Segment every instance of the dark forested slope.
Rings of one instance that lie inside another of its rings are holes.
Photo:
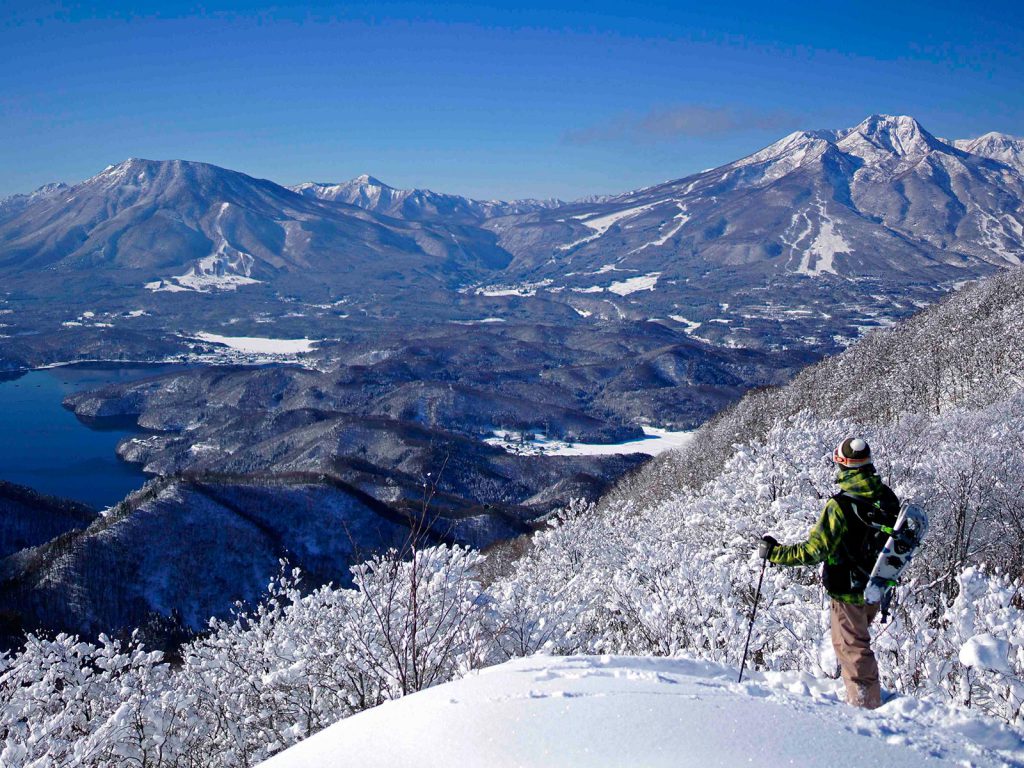
[[[842,353],[807,368],[784,387],[755,390],[705,424],[687,449],[657,459],[625,480],[606,497],[606,501],[635,497],[662,498],[682,487],[698,487],[716,475],[738,444],[762,438],[771,427],[804,409],[821,418],[849,418],[865,424],[889,424],[908,414],[938,414],[955,407],[979,408],[999,400],[1024,386],[1024,351],[1019,338],[1020,317],[1024,316],[1024,269],[1016,268],[967,287],[894,327],[873,332]]]

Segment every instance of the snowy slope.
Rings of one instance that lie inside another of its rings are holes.
[[[1024,744],[1016,732],[965,713],[909,699],[894,699],[875,712],[861,712],[839,702],[827,684],[791,674],[752,675],[750,682],[735,684],[735,669],[686,659],[578,656],[522,658],[475,673],[464,679],[385,704],[342,721],[263,763],[264,768],[316,768],[416,766],[688,766],[785,765],[875,768],[956,765],[991,766],[1024,764]]]
[[[1019,172],[1024,172],[1024,139],[996,132],[989,132],[982,136],[974,139],[957,140],[952,142],[955,147],[969,153],[995,160],[1015,169]]]
[[[572,274],[585,275],[610,262],[623,271],[663,273],[663,283],[705,272],[709,263],[724,269],[735,286],[737,273],[745,275],[742,284],[782,274],[888,279],[899,273],[928,283],[988,267],[1014,265],[1024,258],[1024,235],[1021,202],[1024,197],[1024,142],[999,133],[972,140],[947,142],[932,135],[914,118],[904,115],[874,115],[842,131],[798,131],[747,157],[704,172],[590,204],[578,203],[485,224],[499,235],[501,245],[515,256],[514,267],[531,270],[530,278],[552,280],[547,290],[579,288],[575,281],[566,282],[565,263],[572,263]]]

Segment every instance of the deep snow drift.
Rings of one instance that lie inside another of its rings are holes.
[[[316,768],[420,766],[672,766],[815,766],[871,768],[953,765],[991,766],[1024,765],[1024,742],[1016,731],[966,712],[907,698],[895,698],[874,712],[857,711],[836,699],[840,684],[791,673],[759,673],[736,685],[736,669],[684,659],[609,656],[533,657],[515,660],[474,673],[465,678],[382,705],[339,722],[262,764],[264,768]]]

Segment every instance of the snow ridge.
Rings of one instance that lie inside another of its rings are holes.
[[[487,668],[459,680],[391,702],[342,721],[261,764],[265,768],[332,768],[343,765],[380,768],[402,765],[449,767],[454,765],[549,766],[641,765],[653,767],[758,765],[767,767],[817,764],[816,756],[827,755],[830,768],[955,765],[994,766],[1024,759],[1020,743],[1008,729],[955,710],[897,697],[875,712],[855,711],[838,702],[835,680],[826,685],[799,673],[754,674],[738,685],[734,668],[689,659],[616,656],[533,656]]]

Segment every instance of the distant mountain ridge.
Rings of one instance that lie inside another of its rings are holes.
[[[507,260],[486,233],[381,218],[356,206],[329,204],[294,192],[271,182],[203,163],[129,159],[75,186],[55,185],[9,203],[0,216],[0,274],[35,270],[88,271],[95,277],[134,281],[152,291],[234,289],[291,274],[313,273],[329,282],[357,270],[360,285],[372,284],[376,273],[382,281],[396,281],[407,284],[426,266],[432,267],[434,276],[449,273],[462,280],[479,265],[501,266]],[[338,252],[344,252],[345,263],[338,263]]]
[[[195,294],[216,295],[222,322],[238,322],[259,305],[263,323],[281,314],[282,302],[305,304],[286,313],[297,336],[337,335],[311,316],[364,315],[399,322],[495,321],[531,318],[567,325],[648,321],[669,324],[697,340],[721,346],[774,349],[797,345],[826,352],[933,301],[949,289],[1024,260],[1024,140],[1000,134],[950,141],[936,137],[910,116],[873,115],[847,130],[798,131],[732,164],[618,195],[600,195],[569,203],[554,200],[482,201],[422,189],[398,190],[367,174],[341,184],[302,183],[292,189],[212,165],[182,161],[127,160],[78,185],[54,185],[0,202],[0,280],[27,303],[12,320],[40,327],[26,312],[45,313],[77,328],[78,313],[113,305],[158,316],[181,312]],[[22,360],[34,349],[11,322],[7,335]]]
[[[538,200],[532,199],[508,201],[491,200],[481,201],[456,195],[439,193],[426,189],[396,189],[366,173],[349,181],[338,184],[306,182],[289,188],[308,197],[346,203],[379,213],[411,220],[423,220],[444,217],[454,221],[477,222],[493,217],[524,213],[562,206],[565,202],[557,199]]]
[[[668,255],[692,272],[710,265],[751,273],[786,272],[816,277],[826,274],[885,277],[901,272],[928,279],[954,279],[960,272],[1019,263],[1024,256],[1024,179],[1017,164],[1021,142],[1010,137],[989,135],[972,141],[948,143],[928,133],[913,117],[876,115],[845,131],[798,131],[747,157],[715,169],[591,205],[575,205],[489,224],[500,236],[500,244],[517,258],[512,264],[539,278],[551,277],[563,264],[551,264],[551,256],[560,252],[577,268],[610,264],[644,273],[663,268]]]
[[[0,198],[0,219],[14,214],[42,198],[56,194],[68,188],[69,185],[63,182],[55,182],[46,184],[27,194],[14,194],[4,198]]]
[[[995,132],[989,132],[975,139],[965,140],[957,140],[951,143],[957,148],[969,153],[995,160],[1015,169],[1020,172],[1024,172],[1024,138],[1015,137]]]

